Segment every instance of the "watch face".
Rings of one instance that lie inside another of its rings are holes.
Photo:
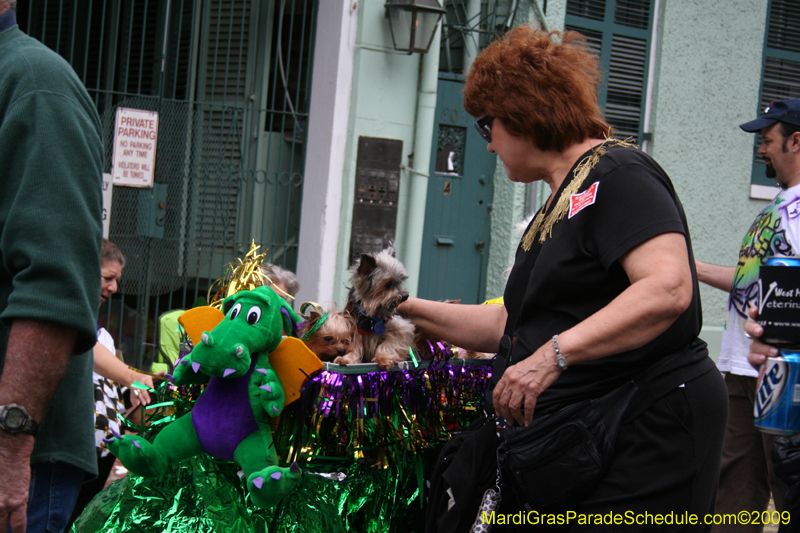
[[[8,428],[13,430],[23,427],[25,423],[24,416],[23,412],[18,409],[12,408],[7,410],[5,418],[5,424]]]

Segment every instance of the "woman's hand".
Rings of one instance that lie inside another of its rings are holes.
[[[755,305],[748,309],[749,318],[744,325],[746,335],[754,340],[750,346],[750,351],[748,354],[748,360],[751,365],[757,368],[765,362],[768,357],[774,357],[779,354],[779,350],[772,346],[765,344],[757,339],[763,335],[763,328],[754,321],[758,315],[758,309]]]
[[[151,403],[151,398],[149,392],[146,390],[137,388],[132,386],[134,381],[137,381],[147,386],[151,389],[155,389],[153,378],[149,375],[131,371],[129,381],[126,385],[131,391],[131,402],[134,407],[141,405],[147,405]]]
[[[133,381],[138,381],[146,385],[152,389],[154,385],[152,377],[133,370],[113,354],[104,346],[98,342],[94,348],[94,371],[104,377],[112,380],[122,385],[131,389],[131,402],[135,405],[141,404],[146,405],[150,403],[151,399],[148,391],[132,387]]]
[[[504,418],[510,424],[528,425],[532,421],[534,410],[538,396],[552,384],[562,372],[556,364],[555,350],[551,342],[548,342],[527,358],[520,362],[509,367],[495,388],[493,395],[493,405],[496,413]]]

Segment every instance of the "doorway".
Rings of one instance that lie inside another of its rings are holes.
[[[421,298],[436,300],[459,299],[465,304],[481,303],[485,298],[486,276],[491,228],[491,207],[496,156],[487,151],[485,142],[472,125],[473,119],[463,109],[463,76],[441,73],[438,88],[433,153],[428,188],[419,287],[418,291]]]

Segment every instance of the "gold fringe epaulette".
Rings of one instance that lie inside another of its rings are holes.
[[[618,146],[638,148],[636,144],[630,139],[622,140],[608,138],[595,147],[590,155],[586,156],[575,168],[572,181],[564,188],[550,214],[545,217],[545,205],[540,209],[530,227],[524,236],[521,243],[524,251],[529,251],[537,234],[539,234],[539,242],[544,243],[547,237],[551,236],[554,225],[564,218],[569,209],[570,197],[578,191],[583,183],[602,156],[606,154],[608,147]]]

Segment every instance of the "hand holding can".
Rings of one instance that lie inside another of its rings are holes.
[[[770,257],[761,268],[759,274],[759,296],[758,307],[749,309],[751,319],[745,323],[745,335],[753,339],[747,359],[755,366],[761,362],[754,408],[754,423],[762,432],[779,435],[792,435],[800,431],[800,363],[800,269],[800,258]]]

